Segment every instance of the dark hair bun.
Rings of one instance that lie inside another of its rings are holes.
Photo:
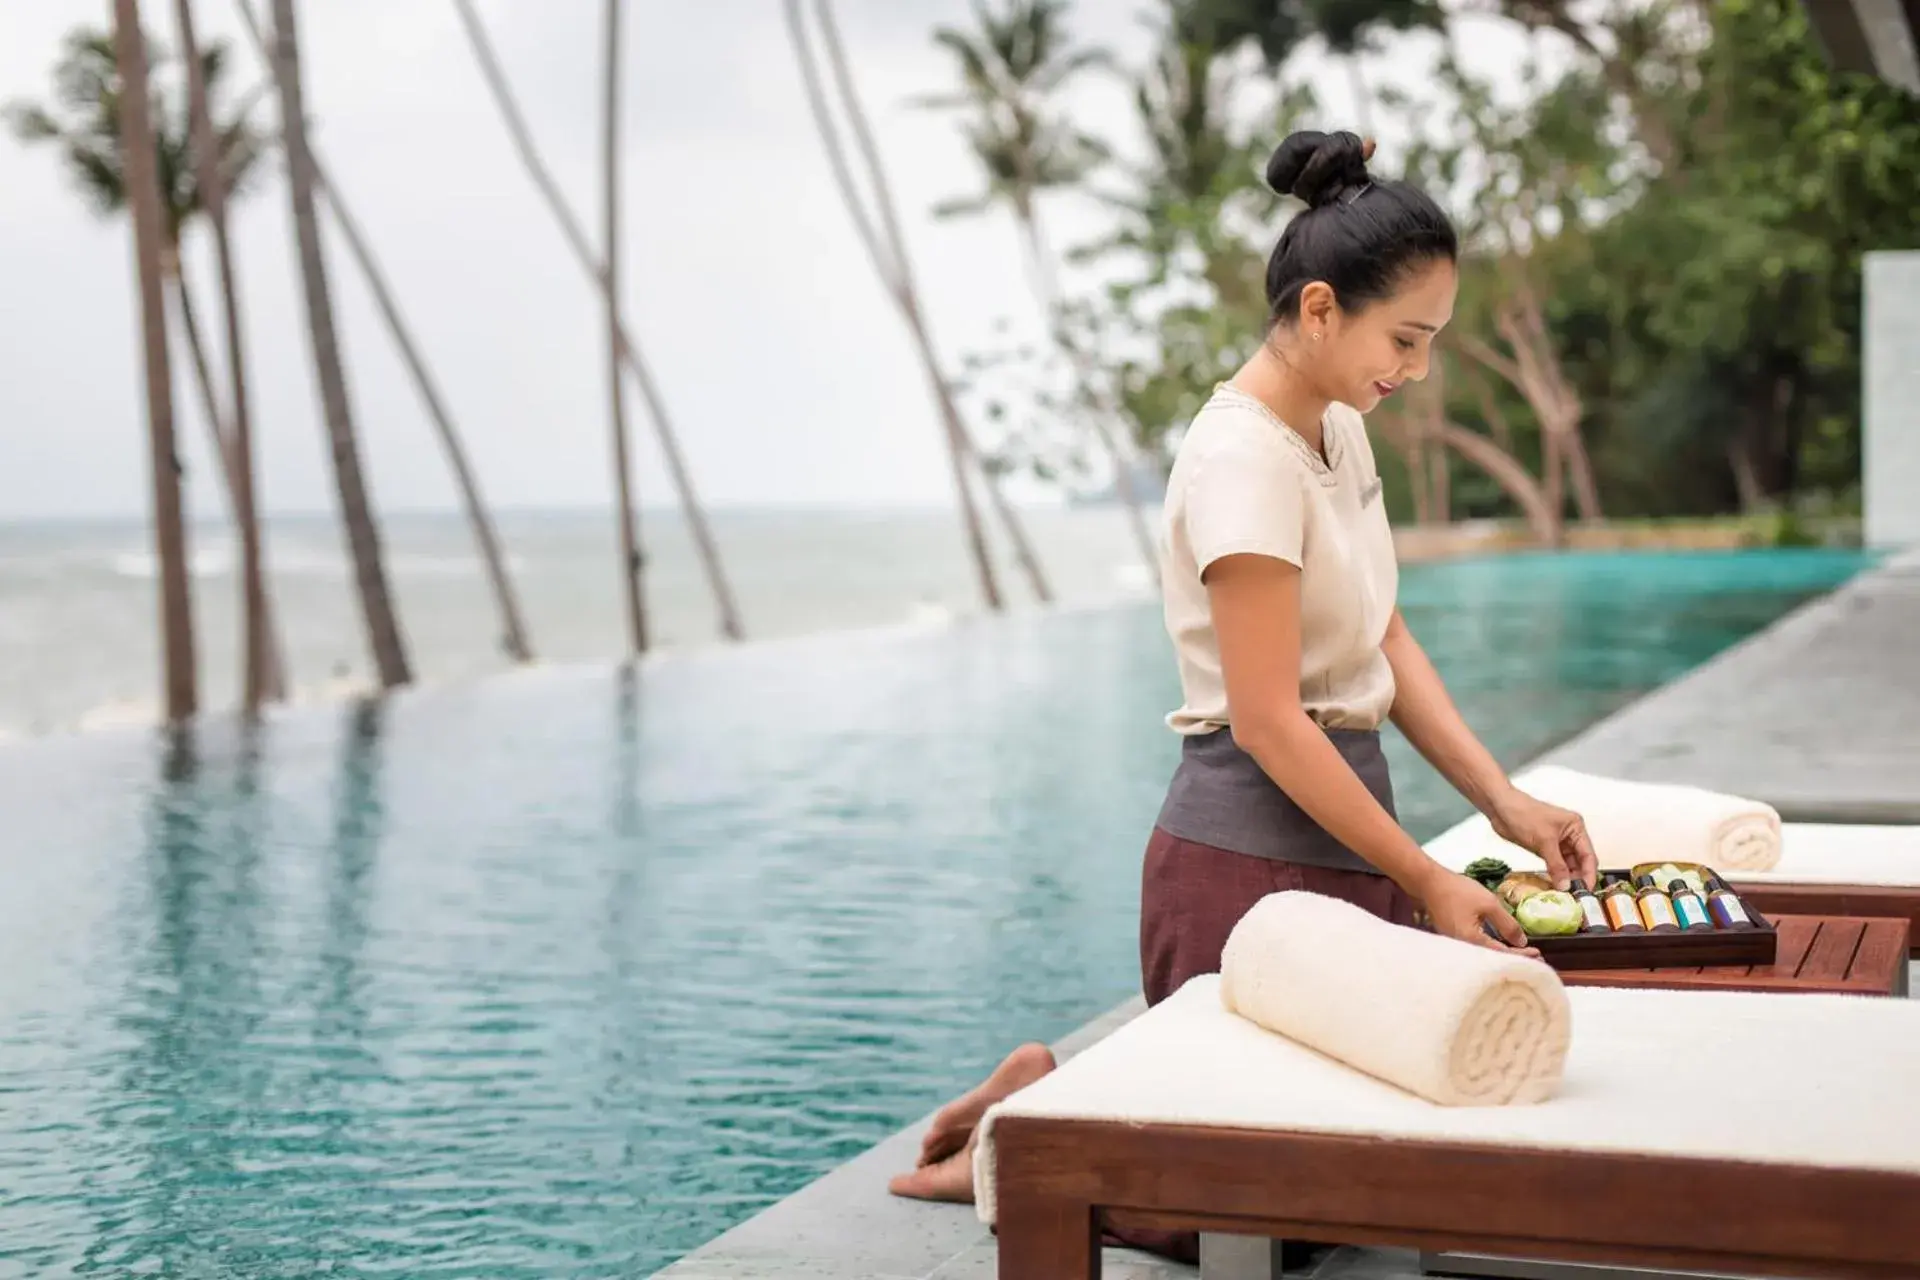
[[[1268,164],[1266,174],[1268,184],[1276,193],[1294,196],[1314,208],[1325,206],[1348,192],[1365,186],[1370,181],[1366,165],[1373,146],[1351,132],[1299,131],[1288,136],[1275,151]]]

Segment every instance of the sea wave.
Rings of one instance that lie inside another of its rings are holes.
[[[268,556],[268,574],[274,578],[301,577],[345,580],[351,576],[351,563],[343,553],[297,549],[271,550]],[[393,577],[417,579],[474,577],[482,572],[482,562],[475,556],[412,553],[386,556],[385,564]],[[237,571],[237,558],[230,547],[199,548],[190,554],[189,575],[196,580],[230,577]],[[151,549],[117,551],[106,558],[105,565],[116,577],[146,581],[158,578],[158,559]],[[519,557],[507,557],[509,572],[520,572],[526,567]]]
[[[126,551],[112,554],[107,562],[114,576],[139,580],[153,580],[158,578],[158,559],[152,551]],[[233,557],[225,548],[207,548],[191,552],[189,559],[189,574],[196,579],[206,579],[226,576],[233,571]]]
[[[95,705],[76,717],[70,722],[36,730],[35,733],[76,731],[81,732],[130,728],[149,729],[164,722],[163,706],[158,699],[121,699]],[[347,674],[295,685],[285,702],[267,707],[268,717],[297,709],[336,705],[375,693],[375,683],[363,677]],[[19,731],[0,726],[0,739],[22,736]],[[210,708],[217,715],[234,708]]]
[[[900,625],[903,629],[911,631],[936,631],[950,628],[956,620],[957,615],[952,607],[933,601],[919,601],[912,605]]]

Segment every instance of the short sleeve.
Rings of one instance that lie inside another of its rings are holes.
[[[1306,511],[1304,468],[1291,452],[1261,439],[1224,441],[1207,455],[1188,477],[1182,502],[1185,530],[1198,572],[1203,575],[1211,563],[1232,554],[1258,554],[1277,558],[1297,567],[1302,565]]]

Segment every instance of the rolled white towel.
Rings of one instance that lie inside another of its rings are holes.
[[[1647,862],[1696,862],[1724,871],[1769,871],[1779,863],[1782,847],[1780,815],[1767,804],[1686,785],[1632,781],[1595,776],[1556,766],[1543,766],[1515,781],[1531,796],[1581,813],[1601,866],[1619,868]]]
[[[1222,1003],[1230,1012],[1375,1077],[1441,1105],[1500,1105],[1543,1102],[1558,1089],[1572,1033],[1568,995],[1557,973],[1545,964],[1389,923],[1349,903],[1317,894],[1289,891],[1264,897],[1238,922],[1224,948],[1220,987]]]

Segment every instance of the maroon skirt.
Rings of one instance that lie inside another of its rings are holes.
[[[1144,858],[1140,915],[1140,951],[1143,993],[1149,1006],[1159,1003],[1196,976],[1219,972],[1224,944],[1235,925],[1262,898],[1278,891],[1299,890],[1346,900],[1391,923],[1413,926],[1417,904],[1390,879],[1380,874],[1333,869],[1240,854],[1175,837],[1155,827]]]
[[[1219,972],[1226,939],[1240,919],[1266,895],[1286,890],[1306,891],[1346,900],[1389,922],[1410,926],[1415,923],[1416,903],[1385,875],[1312,866],[1240,854],[1173,836],[1155,827],[1144,858],[1140,920],[1140,950],[1143,993],[1149,1006],[1160,1003],[1194,977]],[[1144,1250],[1190,1263],[1198,1263],[1197,1234],[1108,1228],[1103,1234],[1106,1242]]]

